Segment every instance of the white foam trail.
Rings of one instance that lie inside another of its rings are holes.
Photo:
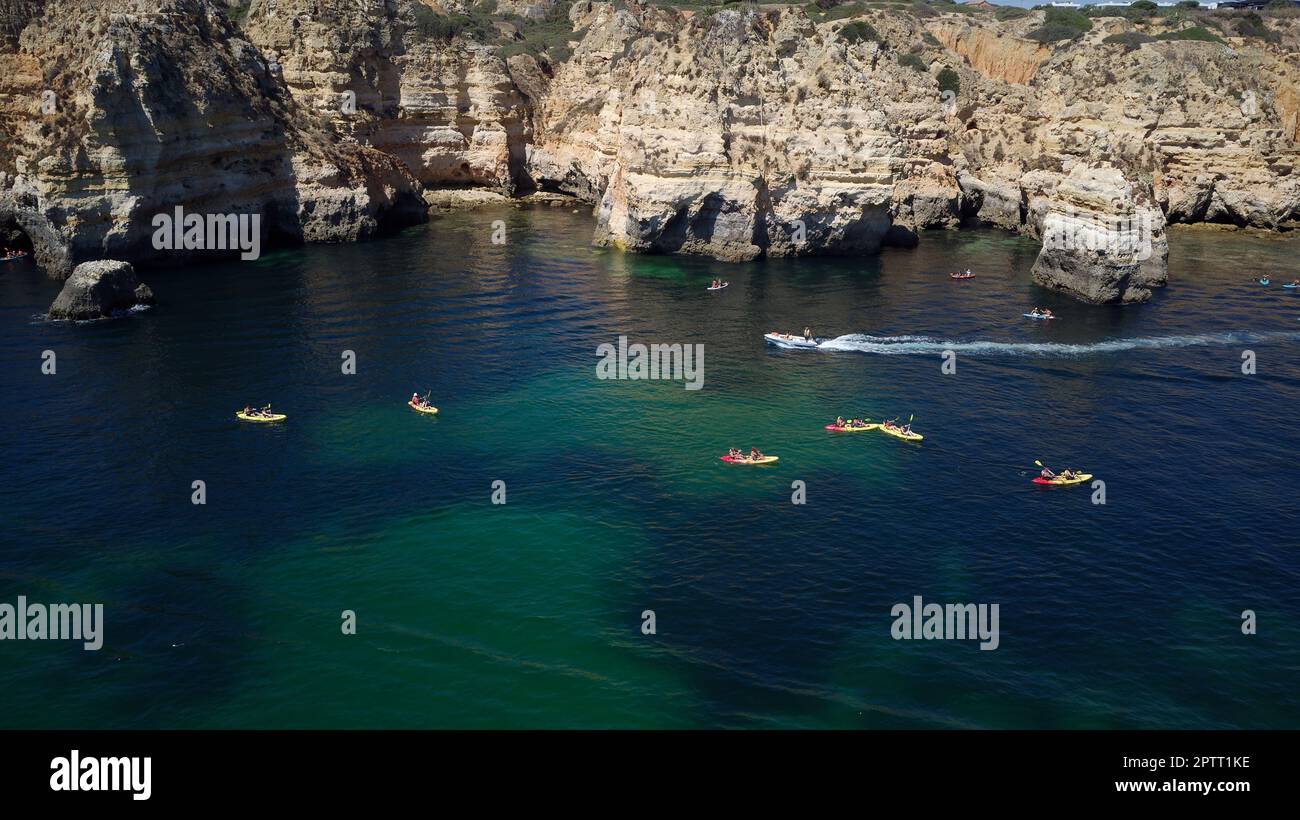
[[[1145,349],[1163,349],[1202,346],[1223,346],[1300,339],[1300,333],[1274,332],[1268,333],[1232,332],[1228,333],[1185,335],[1108,340],[1084,344],[999,342],[982,340],[962,341],[937,339],[921,336],[874,336],[862,334],[850,334],[831,339],[819,345],[818,350],[863,352],[884,355],[938,355],[948,350],[971,355],[991,355],[1037,357],[1073,357]]]

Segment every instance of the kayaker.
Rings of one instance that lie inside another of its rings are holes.
[[[765,456],[759,451],[758,451],[756,447],[751,447],[749,459],[752,461],[756,461],[761,459]]]
[[[1049,309],[1045,309],[1044,308],[1042,316],[1043,315],[1048,318],[1052,318],[1053,316],[1052,311]]]
[[[739,460],[745,458],[742,452],[735,447],[729,449],[728,457],[734,460]]]
[[[970,277],[973,275],[970,269],[966,269],[965,274],[965,276]]]
[[[1048,468],[1044,467],[1041,472],[1041,477],[1048,480],[1052,480],[1057,476]]]
[[[254,415],[254,412],[251,406],[245,406],[242,412],[243,415],[248,416]]]
[[[843,428],[846,426],[845,421],[842,417],[837,417],[835,423],[837,427]]]
[[[261,415],[265,416],[269,416],[273,415],[270,403],[261,409]]]
[[[811,328],[806,326],[803,332],[805,341],[812,341],[812,333]]]
[[[1061,475],[1062,478],[1066,480],[1073,480],[1077,477],[1074,471],[1070,469],[1065,469]]]

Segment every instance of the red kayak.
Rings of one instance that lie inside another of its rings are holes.
[[[745,464],[750,465],[774,463],[778,460],[778,456],[767,456],[757,459],[750,459],[746,457],[740,458],[734,458],[728,455],[720,457],[722,461],[735,464]]]

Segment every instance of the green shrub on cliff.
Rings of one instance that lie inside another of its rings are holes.
[[[909,67],[919,72],[925,72],[927,69],[927,65],[921,57],[914,53],[898,54],[897,61],[900,66]]]
[[[1043,43],[1050,43],[1077,39],[1092,28],[1091,20],[1085,15],[1075,10],[1048,6],[1045,10],[1044,25],[1026,34],[1028,38]]]
[[[842,26],[837,33],[839,37],[849,43],[872,42],[878,42],[880,38],[875,29],[865,21],[852,21]]]
[[[1123,45],[1125,53],[1135,50],[1141,45],[1145,43],[1154,42],[1156,38],[1140,32],[1133,31],[1109,35],[1101,41],[1106,44]]]
[[[994,13],[995,20],[1004,21],[1022,18],[1029,15],[1029,10],[1020,7],[1012,6],[999,6]]]
[[[960,94],[960,77],[952,68],[944,67],[937,76],[938,87],[941,92],[951,90],[956,94]]]
[[[1176,31],[1168,32],[1158,35],[1157,39],[1168,41],[1199,41],[1226,44],[1222,38],[1202,27],[1191,27]]]
[[[492,21],[492,11],[487,4],[468,8],[464,14],[439,14],[429,7],[421,3],[417,3],[412,8],[415,22],[414,31],[421,40],[450,40],[456,37],[462,37],[482,42],[490,42],[496,38],[497,33]]]

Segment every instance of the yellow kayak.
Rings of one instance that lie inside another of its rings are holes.
[[[1071,479],[1067,479],[1057,476],[1051,479],[1045,479],[1040,476],[1033,479],[1033,483],[1046,486],[1066,486],[1078,484],[1086,482],[1092,479],[1092,474],[1077,474]]]
[[[774,463],[780,459],[776,456],[765,456],[759,459],[741,458],[737,459],[730,456],[722,456],[721,460],[728,463],[737,464],[757,465]]]
[[[429,414],[438,414],[438,409],[430,405],[426,406],[418,406],[408,401],[408,406],[417,411],[418,412]]]
[[[910,441],[919,441],[923,440],[924,436],[913,432],[904,432],[898,428],[889,428],[882,426],[879,428],[882,432],[898,438]]]
[[[283,414],[272,414],[264,416],[251,416],[240,411],[235,414],[238,419],[250,422],[276,422],[284,420],[288,417]]]

